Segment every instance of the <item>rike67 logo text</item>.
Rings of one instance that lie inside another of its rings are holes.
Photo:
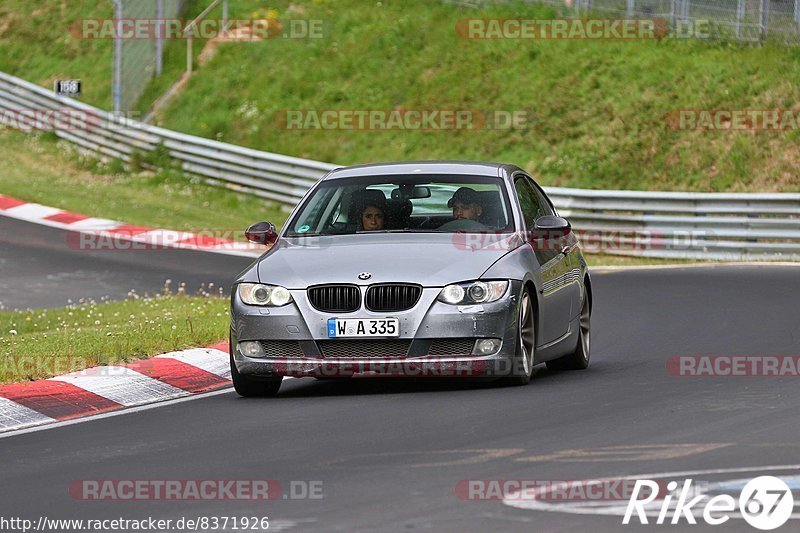
[[[723,525],[732,518],[742,518],[750,525],[760,530],[772,530],[784,525],[791,516],[794,506],[794,500],[791,490],[785,482],[778,478],[770,476],[761,476],[747,482],[743,487],[737,499],[729,494],[721,494],[711,497],[705,493],[694,490],[691,479],[685,480],[682,487],[678,491],[678,481],[670,481],[667,486],[668,494],[659,502],[658,482],[651,480],[637,480],[626,510],[622,523],[629,524],[634,516],[642,524],[648,524],[657,510],[656,524],[678,524],[685,519],[688,524],[696,524],[698,516],[709,525]]]

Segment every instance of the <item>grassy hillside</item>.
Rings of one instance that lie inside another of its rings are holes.
[[[553,9],[516,4],[477,9],[459,8],[433,1],[293,0],[273,3],[282,18],[323,19],[325,39],[279,40],[223,46],[213,61],[192,79],[189,89],[166,112],[163,124],[186,132],[283,153],[345,164],[380,160],[450,158],[499,160],[517,163],[536,173],[545,184],[605,188],[720,190],[800,190],[798,132],[679,132],[666,127],[665,114],[678,109],[764,109],[797,107],[800,100],[800,50],[774,46],[754,47],[666,39],[657,42],[464,40],[454,32],[457,21],[466,17],[550,17],[558,14]],[[532,127],[516,131],[287,131],[275,126],[274,115],[288,109],[344,110],[437,109],[527,110]],[[235,16],[245,16],[261,2],[232,1]]]
[[[65,141],[54,141],[54,134],[30,135],[0,129],[0,193],[20,199],[89,215],[107,218],[137,225],[189,231],[217,231],[220,236],[244,240],[243,230],[254,221],[269,220],[281,226],[288,213],[275,204],[232,191],[184,178],[176,170],[168,169],[157,173],[146,171],[126,171],[119,162],[104,163],[79,153]]]
[[[110,109],[112,105],[112,89],[113,39],[82,39],[74,33],[80,19],[107,19],[114,16],[114,8],[111,0],[1,0],[0,5],[0,71],[15,75],[49,88],[53,88],[53,81],[60,79],[81,79],[83,83],[81,100],[104,109]],[[155,89],[167,88],[174,81],[185,66],[185,45],[182,41],[167,42],[164,76],[152,84]],[[198,6],[209,4],[204,0],[187,0],[186,13],[190,16],[198,13]],[[154,97],[152,92],[142,103],[145,110]],[[149,2],[156,0],[138,0]]]
[[[0,70],[51,88],[55,79],[83,79],[84,100],[106,109],[111,108],[111,75],[113,42],[105,39],[91,40],[81,40],[70,34],[70,25],[82,18],[107,18],[113,15],[113,3],[105,0],[53,0],[33,2],[29,0],[3,0],[0,4]]]
[[[518,2],[470,10],[431,0],[230,0],[232,18],[247,18],[273,11],[282,19],[322,19],[324,38],[225,44],[164,113],[162,125],[194,134],[276,152],[344,164],[384,160],[451,158],[498,160],[516,163],[535,173],[544,184],[599,188],[789,191],[800,191],[798,132],[678,132],[667,127],[665,115],[679,109],[788,109],[800,107],[800,50],[769,45],[761,47],[669,39],[657,41],[566,41],[464,40],[455,33],[456,22],[467,17],[559,17],[555,10]],[[84,78],[85,101],[104,107],[110,107],[111,40],[83,41],[70,36],[67,27],[75,18],[108,16],[110,3],[103,0],[51,0],[33,3],[22,0],[5,0],[0,7],[0,68],[48,86],[56,77]],[[288,131],[275,124],[283,112],[295,110],[451,110],[456,109],[526,111],[529,127],[516,130],[443,131],[360,131],[318,130]],[[141,105],[143,109],[176,78],[184,63],[184,42],[169,45],[165,77],[153,83]],[[208,3],[200,0],[190,3],[192,13]]]

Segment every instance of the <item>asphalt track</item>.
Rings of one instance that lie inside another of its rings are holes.
[[[252,258],[175,249],[131,250],[77,250],[70,246],[69,232],[0,216],[0,303],[7,309],[45,308],[66,306],[70,299],[75,302],[82,298],[99,300],[103,297],[122,300],[132,288],[139,294],[160,292],[168,279],[175,291],[181,282],[186,282],[186,293],[193,294],[204,284],[212,283],[226,290],[235,275],[252,262]]]
[[[753,467],[747,474],[710,473],[694,479],[751,478],[766,472],[768,466],[800,464],[796,378],[756,377],[718,378],[676,377],[665,371],[668,356],[692,354],[800,354],[797,298],[800,293],[798,270],[792,267],[720,266],[713,267],[598,273],[593,278],[595,297],[592,364],[587,371],[556,373],[539,368],[531,385],[514,389],[479,383],[361,380],[345,381],[288,380],[275,400],[242,399],[229,392],[127,414],[0,439],[0,516],[30,518],[172,518],[207,516],[269,516],[272,530],[307,531],[540,531],[544,532],[689,531],[757,531],[738,519],[721,526],[622,526],[621,517],[524,510],[495,501],[464,501],[455,493],[458,482],[470,479],[531,480],[574,480],[651,473]],[[71,482],[89,479],[139,480],[278,479],[286,489],[290,481],[322,481],[322,499],[251,501],[182,501],[99,502],[74,500],[68,491]],[[138,268],[122,260],[90,261],[64,251],[49,264],[35,266],[42,277],[52,268],[68,278],[76,270],[105,272],[107,294],[123,294]],[[2,217],[3,283],[21,283],[12,273],[34,274],[31,264],[44,247],[25,243],[21,226],[10,237]],[[208,264],[195,263],[197,272],[229,279],[226,258],[208,257]],[[135,279],[143,285],[158,283],[160,264],[150,260],[148,272]],[[798,520],[793,520],[778,531],[798,531]],[[118,267],[129,275],[108,274]],[[43,285],[41,295],[53,294]]]

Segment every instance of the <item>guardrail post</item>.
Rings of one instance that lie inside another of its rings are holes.
[[[189,28],[187,36],[187,77],[191,76],[193,67],[193,28]]]
[[[737,40],[741,35],[741,24],[744,17],[745,11],[745,7],[744,0],[737,0],[736,23],[736,34]],[[798,0],[795,0],[796,4]]]
[[[759,16],[760,24],[760,35],[762,42],[767,37],[768,18],[769,14],[768,9],[768,0],[760,0],[760,18]]]
[[[155,43],[156,47],[155,56],[155,72],[156,76],[161,75],[163,70],[163,40],[165,29],[164,20],[164,0],[157,0],[156,13],[156,30],[157,34]]]
[[[796,31],[800,33],[800,0],[794,0],[794,19],[796,27]]]
[[[670,28],[671,26],[673,32],[676,32],[677,28],[676,27],[676,1],[678,0],[670,0]]]
[[[229,14],[228,7],[228,0],[223,0],[222,21],[222,33],[224,37],[227,33],[228,23]]]
[[[113,70],[112,92],[113,108],[114,114],[120,114],[122,110],[122,50],[121,27],[123,15],[123,11],[122,0],[113,0],[115,7],[115,26],[114,47]]]

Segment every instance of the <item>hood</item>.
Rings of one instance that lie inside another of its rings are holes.
[[[292,289],[303,289],[311,285],[327,283],[346,283],[362,285],[387,282],[417,283],[427,287],[440,287],[453,282],[477,279],[496,261],[515,247],[513,234],[497,235],[437,233],[378,233],[350,235],[295,238],[283,238],[259,261],[258,272],[260,282],[279,285]],[[364,272],[372,274],[368,280],[359,280],[358,275]]]

